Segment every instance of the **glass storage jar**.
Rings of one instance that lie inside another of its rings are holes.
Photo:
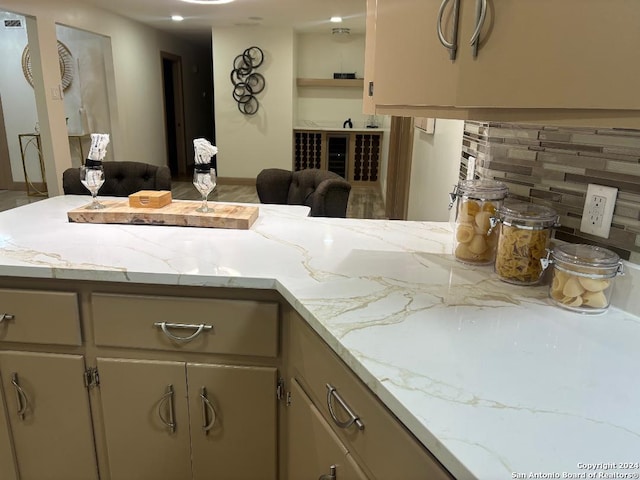
[[[454,232],[453,253],[456,259],[465,263],[480,265],[486,265],[494,263],[498,235],[498,231],[491,228],[490,220],[496,213],[508,193],[508,188],[504,183],[491,180],[466,180],[458,183],[450,195],[451,199],[450,208],[456,203],[454,226]]]
[[[552,281],[549,292],[551,300],[560,307],[582,313],[601,313],[606,311],[609,306],[615,277],[622,272],[622,262],[617,254],[605,248],[582,244],[565,244],[554,248],[551,254],[551,262],[553,266]]]
[[[524,202],[506,203],[498,209],[497,216],[495,220],[499,226],[499,236],[494,269],[500,279],[509,283],[523,285],[531,285],[539,282],[544,271],[540,260],[546,256],[553,230],[557,226],[558,216],[555,210],[544,206]]]

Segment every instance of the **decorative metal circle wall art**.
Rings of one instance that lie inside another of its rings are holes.
[[[67,46],[60,41],[57,41],[58,58],[59,62],[63,91],[66,91],[71,85],[74,73],[74,66],[73,57]],[[32,87],[34,86],[29,45],[26,45],[22,54],[22,67],[25,78]]]
[[[234,87],[232,93],[233,98],[237,102],[240,112],[246,115],[253,115],[258,112],[259,103],[255,95],[261,93],[265,87],[265,80],[263,75],[255,71],[264,62],[264,53],[258,46],[251,46],[245,50],[242,54],[236,56],[233,62],[233,68],[230,74],[230,78]]]

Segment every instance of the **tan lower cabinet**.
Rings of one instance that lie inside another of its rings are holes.
[[[287,436],[288,440],[287,465],[288,478],[292,480],[303,479],[340,480],[367,480],[367,477],[349,454],[347,449],[333,431],[295,379],[291,379],[290,404],[288,408],[288,425]]]
[[[178,480],[191,478],[189,419],[188,417],[185,366],[184,362],[149,361],[97,358],[97,366],[100,377],[100,396],[111,480]]]
[[[8,421],[5,398],[2,386],[0,381],[0,466],[3,480],[18,480],[17,474],[11,441],[9,433]]]
[[[0,356],[0,369],[10,431],[15,453],[19,480],[85,480],[98,479],[98,474],[88,394],[84,384],[85,363],[83,356],[43,353],[1,351]]]
[[[309,326],[297,313],[289,316],[287,347],[288,376],[294,376],[303,387],[318,409],[351,454],[357,457],[363,469],[372,477],[379,480],[396,478],[406,480],[450,480],[452,476],[425,447],[410,434],[402,424]]]
[[[388,480],[451,480],[451,475],[323,340],[281,297],[260,291],[226,294],[226,288],[215,292],[220,297],[198,297],[190,287],[128,286],[125,294],[110,286],[79,284],[62,292],[56,282],[32,281],[34,290],[14,290],[0,278],[0,305],[5,312],[0,327],[0,480]]]
[[[277,476],[277,414],[276,395],[277,373],[276,368],[199,364],[188,363],[187,367],[188,393],[190,410],[193,479],[250,480],[275,480]]]
[[[98,358],[97,365],[100,378],[100,391],[110,475],[112,480],[251,479],[275,479],[277,474],[276,425],[276,369],[265,367],[246,367],[165,361]]]

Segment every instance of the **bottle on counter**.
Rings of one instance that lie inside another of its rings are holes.
[[[508,187],[502,182],[491,180],[466,180],[458,183],[450,195],[451,199],[450,208],[456,203],[454,226],[454,240],[453,253],[456,259],[462,262],[477,265],[488,265],[494,263],[498,236],[498,231],[491,228],[491,218],[495,216],[497,211],[501,206],[508,193]]]
[[[552,280],[549,291],[550,298],[557,306],[570,310],[587,314],[604,313],[609,307],[615,278],[618,274],[622,274],[623,266],[619,257],[616,253],[601,247],[583,244],[564,244],[554,248],[550,256],[550,261],[553,265]]]
[[[544,271],[540,260],[546,257],[547,252],[554,228],[559,226],[557,211],[547,207],[530,203],[516,202],[509,203],[505,202],[498,210],[495,220],[499,233],[498,243],[494,267],[496,273],[501,280],[509,283],[523,285],[532,285],[538,283],[541,279]]]

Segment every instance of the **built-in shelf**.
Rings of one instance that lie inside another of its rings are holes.
[[[304,87],[357,87],[362,88],[364,84],[364,79],[347,79],[313,78],[297,78],[297,86]]]

